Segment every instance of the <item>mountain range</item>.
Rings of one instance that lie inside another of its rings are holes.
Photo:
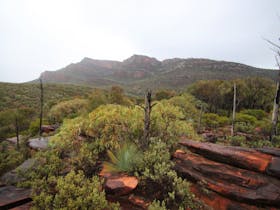
[[[77,63],[73,63],[61,69],[54,71],[45,71],[40,75],[45,83],[56,83],[75,84],[82,85],[105,88],[114,85],[119,85],[124,87],[129,92],[135,94],[142,93],[146,88],[159,89],[181,89],[198,80],[206,80],[219,79],[226,80],[238,78],[253,77],[264,77],[272,79],[275,79],[277,75],[277,71],[269,69],[263,69],[233,62],[209,60],[211,59],[191,58],[186,59],[178,58],[173,58],[160,61],[155,58],[142,55],[134,55],[123,61],[101,60],[90,59],[86,57]],[[32,81],[36,83],[39,79]]]

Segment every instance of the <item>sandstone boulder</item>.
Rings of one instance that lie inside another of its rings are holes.
[[[138,184],[138,180],[136,177],[124,175],[115,175],[113,176],[107,177],[106,181],[105,182],[105,191],[108,193],[116,195],[124,195],[128,194],[134,190],[137,186]]]

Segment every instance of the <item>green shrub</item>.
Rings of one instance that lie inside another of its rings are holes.
[[[279,149],[280,145],[280,136],[278,135],[279,136],[274,136],[272,139],[272,143],[274,147],[278,147]]]
[[[246,142],[246,137],[242,136],[234,136],[230,138],[231,145],[234,146],[244,146]]]
[[[167,210],[164,200],[163,202],[157,201],[159,200],[155,200],[149,205],[148,210]]]
[[[39,133],[40,121],[41,120],[37,119],[36,120],[31,122],[29,127],[29,131],[28,129],[30,135],[33,136],[37,135]]]
[[[258,109],[247,109],[243,110],[239,113],[249,115],[255,117],[256,119],[261,120],[267,116],[265,115],[267,115],[265,111]]]
[[[18,183],[19,187],[33,187],[33,184],[38,180],[45,180],[47,177],[56,176],[60,175],[65,168],[65,164],[61,158],[60,160],[60,153],[56,150],[49,150],[47,151],[41,151],[35,154],[35,162],[34,167],[30,167],[30,169],[23,173],[19,172],[25,179],[25,181],[21,183]]]
[[[246,114],[241,113],[237,113],[236,116],[235,122],[238,122],[245,123],[245,124],[254,126],[257,121],[257,118],[253,116]]]
[[[254,126],[251,125],[244,122],[236,122],[235,125],[235,131],[239,132],[248,133],[253,133],[254,131]]]
[[[77,116],[82,113],[86,112],[86,111],[88,108],[89,104],[88,100],[82,99],[71,99],[73,100],[64,101],[57,104],[53,106],[50,110],[48,114],[49,121],[52,123],[56,123],[57,122],[61,123],[62,122],[64,118],[73,118]]]
[[[197,107],[202,103],[191,95],[189,94],[181,94],[183,95],[173,97],[168,100],[162,101],[161,102],[169,106],[171,105],[174,106],[179,107],[181,112],[183,113],[185,120],[195,122],[199,121],[198,120],[199,114],[199,110],[195,107]]]
[[[101,190],[102,188],[102,184],[99,180],[99,178],[95,176],[88,180],[80,170],[77,174],[73,171],[72,171],[64,177],[59,177],[51,176],[45,179],[36,180],[33,186],[32,196],[33,202],[33,209],[94,209],[98,210],[109,209],[120,209],[118,204],[109,203],[106,199],[105,192]]]
[[[270,147],[273,147],[272,141],[271,143],[269,140],[256,140],[258,141],[253,141],[247,142],[247,146],[254,148]]]
[[[8,144],[6,142],[2,142],[0,145],[0,152],[1,150],[0,157],[0,175],[4,174],[6,172],[15,168],[19,165],[24,161],[24,153],[15,149],[16,148],[8,148]]]
[[[116,149],[123,143],[129,141],[136,140],[135,144],[139,140],[142,135],[143,131],[143,116],[141,108],[135,107],[131,108],[118,105],[104,105],[99,107],[89,114],[88,124],[84,126],[85,134],[89,136],[94,139],[99,139],[106,149]]]
[[[143,110],[139,107],[128,107],[109,104],[111,105],[104,105],[100,106],[87,115],[89,116],[80,117],[70,120],[66,120],[60,129],[60,132],[53,137],[50,143],[57,146],[60,145],[65,151],[66,147],[68,151],[75,150],[72,145],[78,139],[80,134],[84,135],[89,142],[95,142],[97,141],[100,146],[102,145],[104,151],[108,149],[113,150],[117,149],[125,142],[132,142],[138,145],[141,144],[141,140],[143,133],[144,122],[143,124],[144,115]],[[167,143],[169,149],[176,145],[179,138],[183,135],[193,139],[198,138],[191,123],[184,120],[184,115],[178,106],[167,106],[163,103],[158,103],[153,109],[151,116],[151,129],[150,136],[160,138]]]
[[[215,128],[224,126],[229,124],[229,118],[228,118],[224,116],[220,116],[216,114],[212,113],[205,113],[202,118],[202,124],[206,127],[211,128]]]
[[[267,119],[262,119],[264,120],[260,120],[256,122],[256,127],[260,130],[259,134],[261,134],[265,136],[269,136],[271,133],[271,121]]]
[[[98,141],[94,142],[84,142],[80,145],[75,145],[76,147],[74,151],[72,151],[71,155],[72,157],[70,161],[71,164],[75,170],[82,170],[87,177],[89,177],[96,173],[99,169],[96,163],[99,157],[99,152],[100,146],[98,142]]]
[[[198,206],[194,199],[194,195],[190,192],[189,187],[189,183],[185,180],[181,179],[173,169],[173,163],[170,159],[170,154],[167,145],[162,141],[158,139],[152,139],[148,149],[144,153],[142,162],[138,164],[137,172],[135,173],[141,180],[140,184],[141,184],[140,188],[144,188],[146,192],[152,195],[157,194],[159,198],[158,198],[162,203],[160,204],[157,202],[153,204],[150,208],[160,209],[160,207],[164,208],[165,204],[168,209],[188,208],[192,209],[196,209]],[[157,190],[160,189],[160,192]]]
[[[177,143],[178,143],[178,139],[182,136],[193,139],[197,139],[198,137],[195,131],[192,122],[185,121],[185,116],[183,111],[179,106],[175,106],[165,101],[166,102],[161,102],[157,103],[153,110],[151,114],[151,137],[159,138],[166,143],[168,148],[172,150]]]
[[[176,94],[176,92],[171,90],[160,90],[156,92],[155,95],[155,100],[159,100],[168,99],[174,97]]]

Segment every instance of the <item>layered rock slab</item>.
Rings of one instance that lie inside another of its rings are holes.
[[[248,148],[239,147],[231,146],[227,146],[210,143],[206,143],[188,140],[183,140],[179,143],[186,147],[193,152],[201,155],[211,160],[227,164],[252,171],[264,173],[276,177],[280,180],[280,157],[265,153],[260,150]],[[270,150],[275,151],[276,150]]]

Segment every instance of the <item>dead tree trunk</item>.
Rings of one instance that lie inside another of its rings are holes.
[[[199,118],[198,127],[198,131],[200,134],[201,130],[201,127],[202,117],[204,109],[203,105],[201,105],[200,110]]]
[[[147,90],[145,97],[145,101],[144,114],[144,132],[143,141],[143,145],[145,148],[148,144],[150,135],[150,121],[151,123],[150,117],[152,106],[151,101],[152,103],[152,97],[151,99],[152,94],[151,90]]]
[[[40,79],[40,117],[39,132],[39,136],[41,140],[42,132],[42,128],[43,112],[43,84],[41,76]]]
[[[270,139],[271,141],[276,134],[277,136],[277,126],[278,118],[279,108],[280,92],[280,70],[279,68],[279,73],[277,82],[275,98],[274,97],[274,102],[272,116],[272,121],[271,134]],[[280,69],[280,66],[279,67]]]
[[[280,45],[277,44],[269,40],[265,39],[273,48],[271,49],[276,53],[275,57],[277,66],[278,66],[279,71],[277,81],[276,93],[274,98],[274,102],[272,115],[271,132],[270,139],[271,141],[276,134],[277,136],[277,126],[279,110],[280,91],[280,64],[279,60],[280,56]]]
[[[16,114],[15,119],[15,123],[16,131],[17,145],[16,143],[17,147],[17,149],[18,151],[20,147],[19,144],[19,128],[18,117]]]
[[[231,136],[234,136],[234,128],[236,113],[236,84],[234,81],[233,91],[234,90],[233,102],[233,106],[232,121]]]
[[[139,105],[144,111],[144,125],[143,136],[141,144],[142,147],[145,148],[148,146],[150,138],[150,134],[151,118],[151,114],[152,108],[157,104],[152,104],[152,91],[148,89],[146,92],[145,97],[145,106]]]

